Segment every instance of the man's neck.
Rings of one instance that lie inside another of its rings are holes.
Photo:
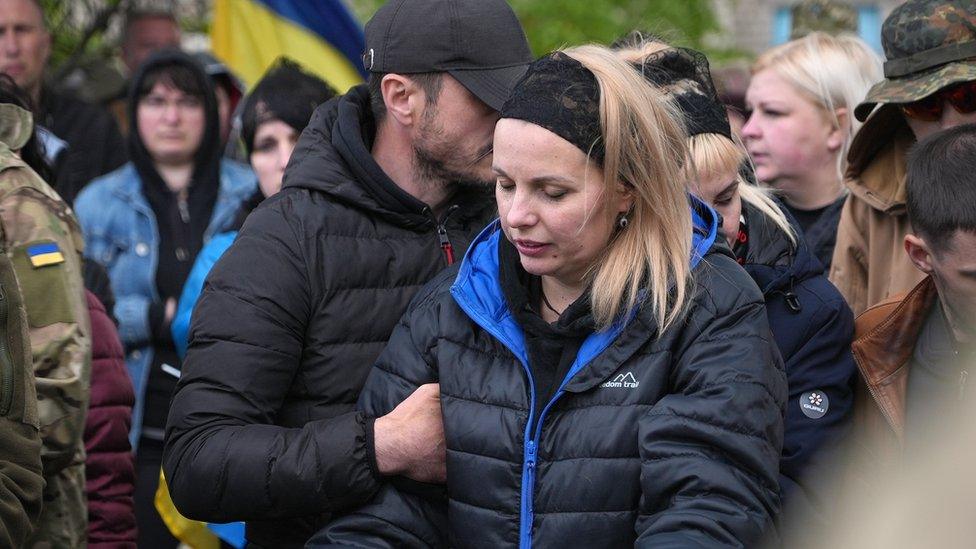
[[[382,122],[378,125],[371,153],[376,162],[384,172],[398,187],[420,201],[428,205],[437,216],[446,206],[450,195],[449,186],[442,181],[426,179],[417,169],[414,152],[408,134],[404,132],[397,133]]]
[[[944,300],[940,299],[939,302],[949,330],[949,334],[954,342],[956,347],[964,347],[971,348],[974,343],[971,331],[966,329],[967,324],[958,318],[957,311],[947,305]]]

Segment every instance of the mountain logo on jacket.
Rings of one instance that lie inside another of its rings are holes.
[[[605,388],[628,388],[632,389],[638,387],[640,383],[630,371],[624,374],[620,374],[614,378],[601,384],[600,387]]]
[[[813,419],[820,419],[826,414],[829,408],[829,400],[826,394],[820,390],[816,390],[803,393],[799,400],[799,405],[803,414],[807,417]]]

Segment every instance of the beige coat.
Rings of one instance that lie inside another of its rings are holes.
[[[856,315],[889,297],[912,289],[924,276],[910,261],[904,249],[904,237],[910,231],[905,204],[906,154],[916,140],[895,106],[882,107],[871,116],[855,137],[850,153],[846,181],[850,194],[842,210],[829,278],[838,288]]]

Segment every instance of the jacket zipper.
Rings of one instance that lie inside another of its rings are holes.
[[[529,549],[531,545],[533,516],[532,505],[535,473],[537,464],[537,442],[531,435],[534,425],[535,398],[534,379],[531,374],[527,361],[519,358],[526,373],[529,384],[530,407],[524,435],[524,446],[520,514],[520,549]]]
[[[856,364],[874,401],[891,428],[893,430],[900,436],[896,429],[894,420],[888,409],[884,406],[877,390],[872,384],[867,382],[869,378],[866,374],[865,369],[857,355],[857,353],[853,353]]]
[[[429,207],[424,209],[429,213],[435,224],[440,246],[447,265],[449,266],[454,264],[456,260],[454,250],[446,228],[447,219],[460,207],[456,204],[449,207],[442,218],[439,220],[434,216]]]
[[[522,490],[522,515],[520,523],[520,548],[527,549],[531,547],[532,539],[533,505],[534,482],[537,463],[537,444],[535,440],[531,439],[526,442],[524,460]],[[527,426],[527,432],[531,432],[531,426]]]
[[[6,416],[9,412],[12,404],[13,396],[13,364],[8,347],[7,342],[9,336],[8,329],[8,304],[2,284],[0,284],[0,366],[2,378],[2,382],[0,382],[0,416]]]
[[[178,194],[177,202],[179,214],[182,222],[185,224],[190,224],[190,214],[189,210],[187,194],[186,190],[181,190]]]
[[[452,265],[455,261],[453,247],[449,239],[446,229],[443,224],[438,224],[437,231],[441,249],[444,254],[447,265]]]

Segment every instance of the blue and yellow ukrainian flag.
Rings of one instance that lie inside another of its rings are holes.
[[[249,85],[253,85],[277,57],[287,56],[324,79],[340,93],[361,82],[366,75],[361,62],[365,39],[362,28],[341,0],[215,0],[212,31],[212,47],[214,54]]]
[[[46,243],[31,244],[26,247],[26,253],[33,268],[37,268],[49,265],[63,263],[65,259],[56,242],[44,242]]]

